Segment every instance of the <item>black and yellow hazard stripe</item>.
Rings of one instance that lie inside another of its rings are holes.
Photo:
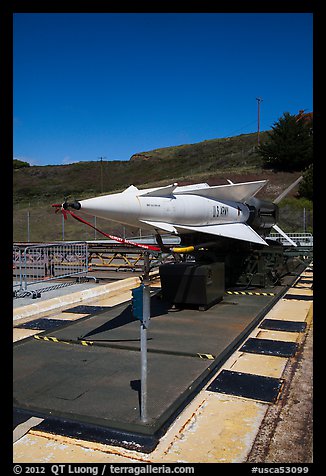
[[[77,344],[86,346],[93,345],[93,341],[77,340],[69,340],[59,339],[55,337],[49,336],[43,336],[35,334],[34,337],[35,339],[53,342],[59,343],[70,344]]]
[[[226,294],[235,295],[243,295],[262,296],[273,296],[277,295],[275,293],[267,292],[261,292],[243,291],[226,291]]]
[[[83,340],[72,340],[74,339],[69,340],[59,339],[55,337],[51,336],[48,336],[38,335],[37,334],[33,336],[35,339],[40,340],[57,343],[72,344],[76,344],[86,346],[94,345],[98,345],[96,342]],[[209,360],[213,360],[217,357],[213,355],[208,353],[198,353],[194,354],[186,354],[193,357],[197,357],[201,359]],[[128,350],[133,350],[137,351],[137,349],[132,348]]]
[[[216,357],[211,354],[199,353],[195,354],[200,358],[203,359],[214,360],[215,358]]]

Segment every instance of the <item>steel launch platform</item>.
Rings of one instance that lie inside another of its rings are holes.
[[[151,298],[151,317],[148,333],[148,421],[142,422],[140,416],[140,322],[133,317],[130,301],[112,307],[94,306],[89,307],[89,314],[76,321],[60,320],[60,326],[52,326],[49,318],[47,330],[25,339],[14,343],[14,426],[32,416],[38,416],[44,419],[37,428],[46,432],[81,438],[148,452],[153,450],[169,426],[183,408],[213,376],[215,372],[284,294],[295,277],[287,276],[283,285],[278,287],[226,293],[222,301],[205,311],[194,309],[172,309],[162,300],[159,292],[153,291]],[[38,321],[34,320],[22,325],[38,327]],[[78,307],[74,306],[68,311],[78,312]],[[87,306],[81,306],[84,313]]]

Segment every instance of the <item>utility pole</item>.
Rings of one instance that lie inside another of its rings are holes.
[[[260,104],[263,100],[262,98],[258,97],[256,99],[258,103],[258,120],[257,137],[257,141],[259,147],[260,139]]]
[[[105,157],[99,157],[100,161],[100,179],[101,189],[101,193],[103,193],[103,159],[107,158]]]

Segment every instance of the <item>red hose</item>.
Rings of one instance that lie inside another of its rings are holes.
[[[154,251],[162,251],[159,247],[138,243],[128,240],[112,235],[106,233],[100,230],[93,225],[82,218],[78,216],[74,213],[72,211],[63,209],[61,204],[53,204],[52,206],[57,208],[56,212],[59,211],[59,207],[61,210],[63,214],[64,212],[64,216],[65,220],[67,218],[66,214],[68,213],[76,220],[89,226],[110,239],[120,242],[120,243],[138,247],[144,249]]]

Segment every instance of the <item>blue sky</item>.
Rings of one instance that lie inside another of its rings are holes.
[[[257,97],[261,97],[260,130],[268,130],[286,111],[295,114],[301,109],[313,111],[313,73],[312,69],[313,43],[313,15],[309,13],[49,13],[15,13],[14,18],[14,89],[14,158],[25,160],[34,165],[64,164],[82,161],[92,161],[104,157],[108,160],[129,160],[132,154],[153,149],[248,133],[257,131]]]

